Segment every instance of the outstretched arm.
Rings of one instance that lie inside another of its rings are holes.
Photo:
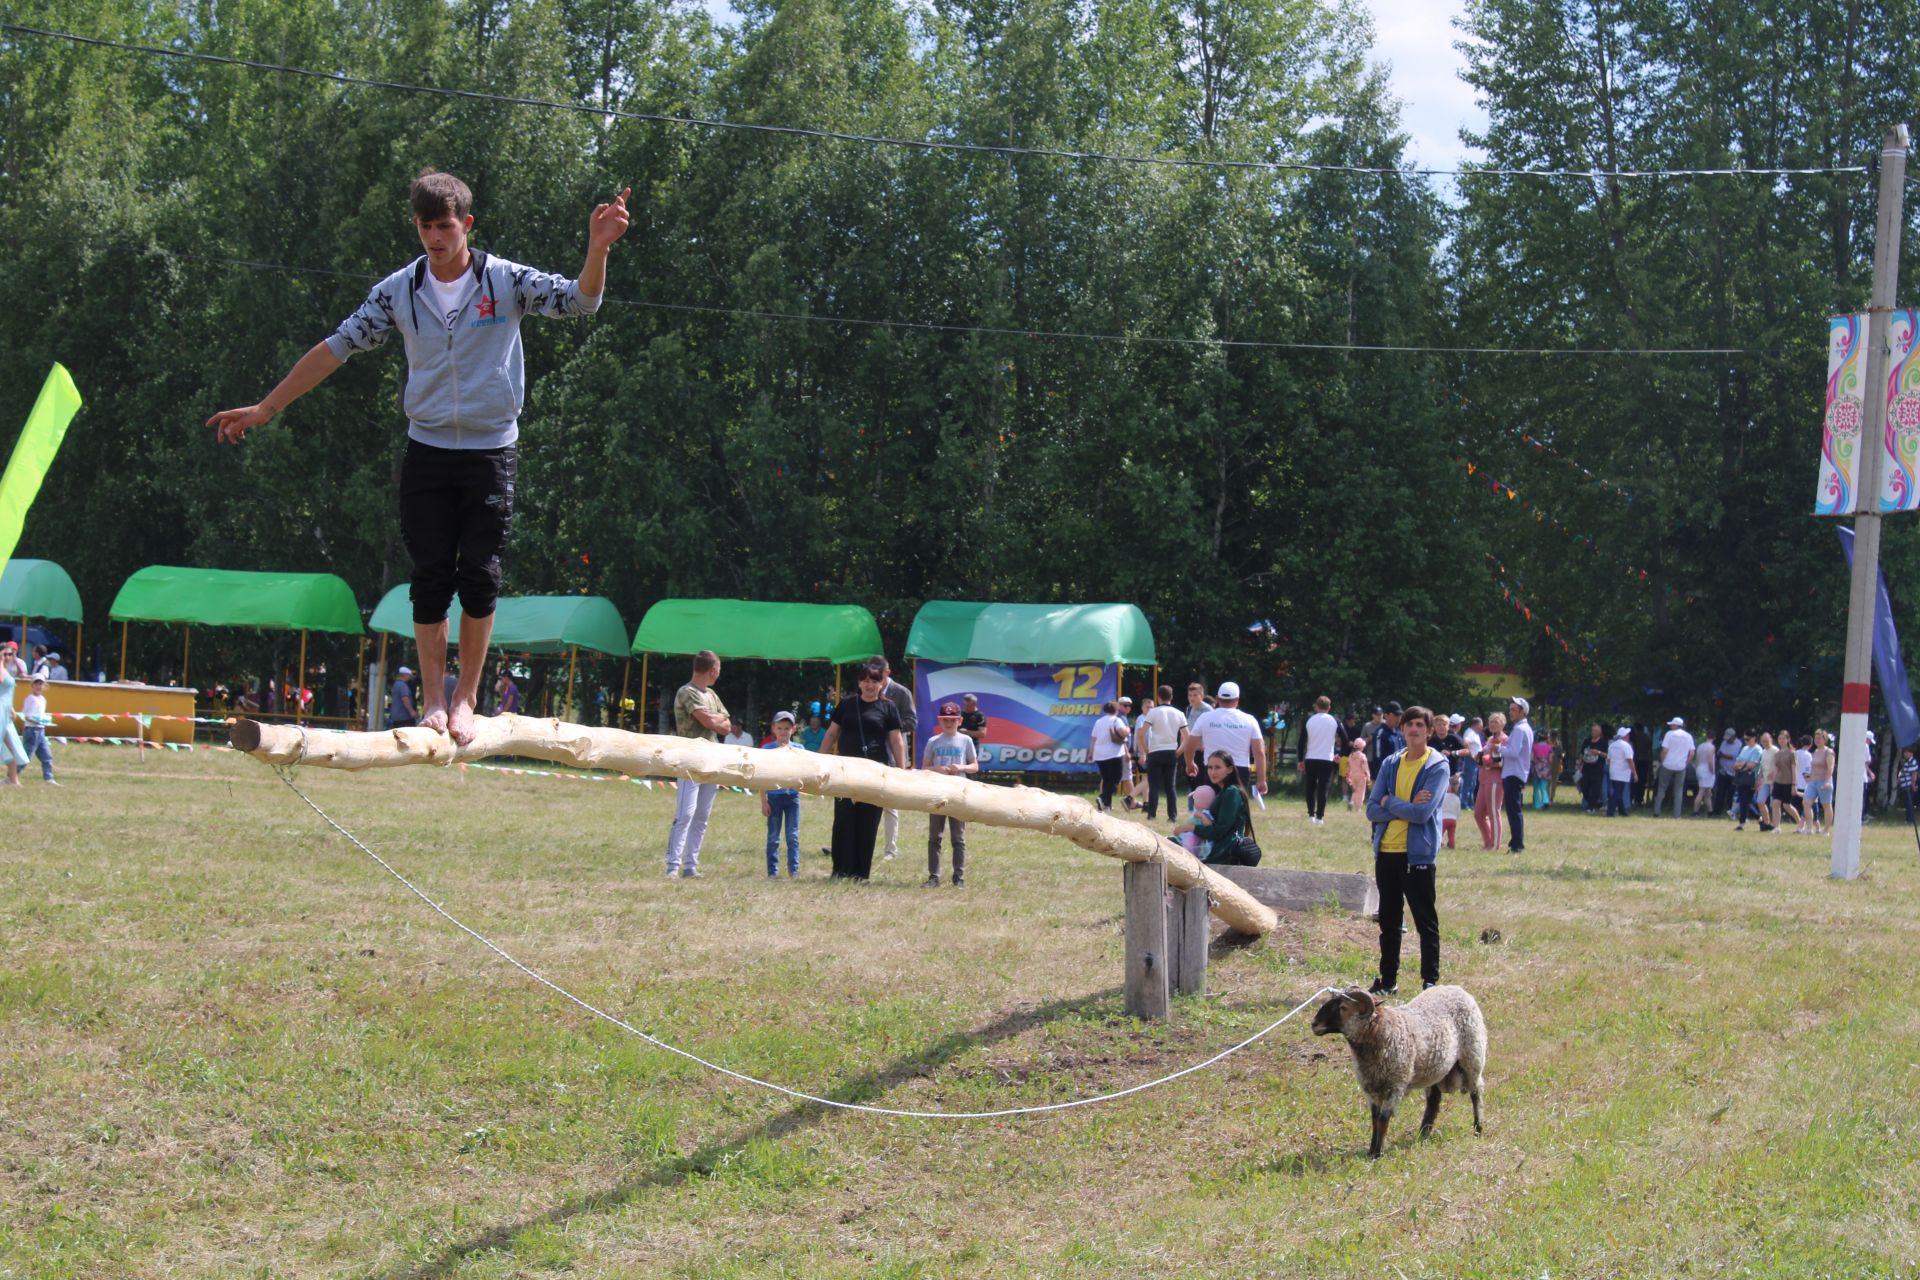
[[[217,440],[227,443],[238,443],[249,429],[264,425],[340,367],[342,363],[323,340],[309,350],[265,398],[257,404],[216,413],[205,424],[217,428]]]

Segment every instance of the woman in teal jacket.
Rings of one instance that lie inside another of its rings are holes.
[[[1191,829],[1199,839],[1207,843],[1208,855],[1201,861],[1216,865],[1233,865],[1232,849],[1238,836],[1250,833],[1250,818],[1247,799],[1237,784],[1237,771],[1230,753],[1222,750],[1211,753],[1206,762],[1207,775],[1216,793],[1209,823],[1201,823],[1191,814],[1175,825],[1176,836],[1181,829]]]

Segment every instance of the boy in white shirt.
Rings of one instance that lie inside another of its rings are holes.
[[[37,757],[41,762],[44,783],[56,785],[50,748],[46,736],[46,729],[52,722],[47,714],[46,679],[44,675],[32,676],[30,692],[23,700],[20,712],[24,725],[22,744],[30,758]]]
[[[937,718],[937,732],[927,740],[922,752],[921,768],[935,773],[962,776],[976,774],[979,770],[977,749],[971,737],[959,731],[961,712],[958,704],[950,701],[941,705]],[[966,823],[943,813],[930,813],[927,853],[929,875],[924,887],[940,887],[942,830],[951,829],[953,843],[953,887],[965,887]]]

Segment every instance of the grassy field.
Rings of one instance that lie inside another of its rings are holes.
[[[0,930],[0,1276],[1210,1276],[1912,1276],[1920,1255],[1920,1018],[1912,966],[1920,945],[1920,866],[1909,831],[1885,822],[1869,829],[1861,881],[1829,883],[1825,844],[1696,822],[1535,817],[1524,857],[1462,849],[1444,857],[1440,885],[1446,976],[1476,993],[1490,1022],[1486,1135],[1449,1096],[1433,1141],[1416,1142],[1418,1106],[1403,1109],[1381,1162],[1364,1159],[1367,1122],[1343,1042],[1312,1039],[1304,1016],[1220,1067],[1112,1105],[1004,1122],[907,1121],[836,1113],[745,1087],[633,1041],[537,988],[447,925],[312,815],[266,768],[239,756],[68,748],[61,790],[29,785],[0,798],[9,819]],[[1295,919],[1252,947],[1216,947],[1207,998],[1178,1001],[1170,1024],[1143,1028],[1120,1015],[1119,867],[1049,838],[975,830],[968,889],[922,890],[925,822],[906,817],[901,856],[864,887],[825,880],[826,802],[805,801],[803,879],[765,879],[757,805],[723,793],[698,883],[662,878],[669,791],[425,768],[352,776],[305,770],[301,785],[450,910],[580,995],[669,1040],[744,1070],[835,1097],[897,1107],[971,1109],[1060,1100],[1147,1079],[1212,1054],[1327,983],[1363,982],[1373,974],[1372,925],[1326,913]],[[1365,869],[1364,823],[1345,812],[1310,828],[1287,801],[1261,825],[1270,861],[1320,869]]]

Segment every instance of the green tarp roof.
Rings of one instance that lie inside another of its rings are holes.
[[[15,558],[8,561],[0,578],[0,618],[50,618],[78,622],[84,622],[79,594],[71,578],[61,566],[49,560]]]
[[[921,608],[912,625],[906,649],[907,656],[951,663],[973,661],[1018,664],[1040,664],[1058,662],[1094,662],[1149,666],[1156,663],[1156,651],[1149,623],[1137,606],[1119,603],[1064,605],[929,601]]]
[[[135,620],[365,634],[359,609],[349,586],[337,575],[255,572],[151,565],[134,573],[121,588],[109,610],[112,621]]]
[[[501,597],[498,601],[490,644],[495,648],[530,654],[559,654],[576,647],[621,657],[628,653],[628,637],[623,619],[611,601],[598,595]],[[411,639],[414,635],[412,607],[407,585],[393,587],[376,607],[369,625],[373,630]],[[457,622],[449,627],[449,646],[458,648]]]
[[[709,648],[722,657],[842,663],[857,661],[882,653],[879,630],[873,615],[861,606],[748,601],[727,599],[673,599],[657,601],[647,612],[634,638],[633,653],[691,654]]]

